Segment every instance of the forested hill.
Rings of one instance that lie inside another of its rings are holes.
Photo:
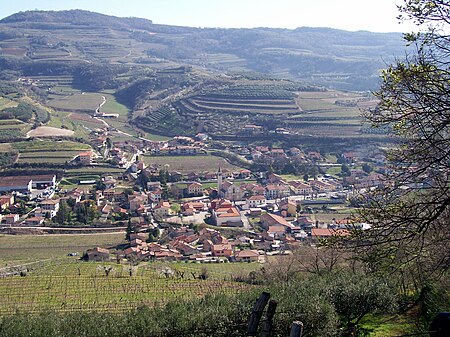
[[[241,29],[195,28],[153,24],[150,20],[135,18],[121,18],[80,10],[69,11],[35,11],[21,12],[0,20],[0,57],[18,59],[35,62],[54,61],[69,61],[132,64],[152,64],[163,61],[226,72],[252,71],[265,73],[281,78],[306,81],[310,83],[341,89],[356,90],[369,90],[377,87],[379,70],[397,56],[404,56],[404,46],[401,33],[373,33],[365,31],[351,32],[326,28],[273,29],[269,28]]]
[[[19,12],[0,20],[1,23],[31,23],[30,27],[33,27],[32,23],[60,23],[76,25],[93,25],[129,28],[142,29],[149,29],[153,22],[150,20],[138,18],[121,18],[83,10],[67,10],[65,11],[33,11]]]

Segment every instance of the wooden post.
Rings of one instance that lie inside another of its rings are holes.
[[[290,337],[301,337],[303,332],[303,323],[299,321],[294,321],[291,326]]]
[[[259,323],[261,319],[264,309],[268,302],[270,297],[270,294],[264,291],[256,301],[252,312],[249,319],[246,336],[256,336],[257,331]]]
[[[265,318],[260,336],[261,337],[268,337],[271,335],[273,328],[273,320],[278,302],[274,300],[270,300],[268,306],[267,312]]]

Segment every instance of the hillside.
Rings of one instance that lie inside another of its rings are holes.
[[[403,53],[401,34],[381,34],[366,32],[349,32],[325,28],[271,29],[267,28],[247,29],[205,29],[153,24],[150,20],[134,18],[121,18],[79,10],[65,11],[37,11],[21,12],[0,20],[0,79],[6,119],[18,118],[11,111],[10,105],[17,105],[21,102],[9,93],[17,92],[54,110],[49,121],[45,118],[26,119],[29,124],[8,121],[1,134],[4,139],[21,139],[32,125],[48,122],[48,126],[66,129],[76,137],[85,138],[103,123],[91,117],[103,99],[106,103],[104,112],[118,114],[118,119],[109,121],[110,126],[134,136],[143,132],[149,137],[188,135],[204,132],[217,139],[254,141],[275,139],[287,142],[332,144],[337,145],[381,139],[378,135],[371,134],[359,118],[360,106],[373,104],[367,94],[342,92],[348,89],[366,91],[375,87],[378,80],[378,70],[392,57]]]
[[[3,59],[1,63],[10,67],[18,60],[42,63],[49,62],[104,62],[117,64],[161,65],[172,62],[191,65],[202,68],[230,72],[253,71],[270,74],[276,77],[305,81],[313,84],[347,90],[369,90],[376,87],[379,69],[396,56],[403,55],[402,34],[393,34],[372,33],[363,31],[351,32],[326,28],[298,28],[294,30],[265,28],[245,29],[229,29],[195,28],[153,24],[150,20],[134,18],[120,18],[79,10],[54,12],[36,11],[21,12],[0,20],[0,52]]]

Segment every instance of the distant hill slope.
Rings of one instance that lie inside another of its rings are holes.
[[[153,21],[140,18],[121,18],[83,10],[66,10],[64,11],[33,11],[19,12],[0,20],[0,23],[62,23],[66,24],[68,23],[76,25],[97,25],[121,27],[127,27],[141,29],[147,29],[151,27]]]
[[[371,90],[377,87],[379,70],[395,57],[405,55],[401,33],[389,33],[351,32],[326,28],[273,29],[269,28],[241,29],[231,29],[195,28],[153,24],[150,20],[135,18],[121,18],[80,10],[65,11],[37,11],[21,12],[0,20],[0,66],[11,67],[11,62],[25,61],[35,63],[45,62],[100,63],[140,65],[153,65],[163,62],[169,62],[225,72],[257,71],[281,78],[306,81],[312,84],[347,90]]]

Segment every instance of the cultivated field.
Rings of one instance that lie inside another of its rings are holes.
[[[18,163],[39,164],[51,163],[52,164],[63,164],[71,160],[81,152],[91,149],[90,145],[68,141],[52,141],[35,140],[31,141],[16,142],[11,144],[12,148],[19,151]]]
[[[125,233],[105,233],[101,234],[94,234],[72,235],[63,234],[59,235],[55,234],[49,235],[0,235],[0,267],[7,265],[11,265],[29,263],[44,260],[64,257],[70,252],[75,252],[82,253],[87,249],[97,246],[106,247],[111,247],[123,243],[125,238]]]
[[[252,286],[230,280],[232,275],[259,269],[260,265],[256,263],[236,264],[213,264],[203,265],[192,263],[172,263],[168,264],[156,263],[145,263],[133,268],[128,265],[101,263],[83,262],[72,259],[60,259],[40,263],[30,267],[31,271],[24,277],[17,276],[0,279],[0,315],[14,314],[16,311],[34,313],[50,310],[59,312],[78,311],[121,311],[137,307],[141,305],[158,306],[163,304],[170,300],[185,299],[202,296],[213,293],[233,293],[246,290]],[[166,278],[161,271],[168,268],[185,273],[183,278]],[[210,277],[206,280],[193,279],[192,270],[197,276],[202,266],[206,266]],[[110,274],[106,276],[104,266],[112,266]]]
[[[229,163],[224,159],[220,157],[212,156],[199,155],[197,156],[141,156],[142,160],[148,165],[157,165],[163,168],[165,165],[169,165],[169,171],[192,172],[201,172],[205,171],[212,172],[216,172],[219,166],[219,165],[223,168],[231,170],[238,170],[239,168]]]
[[[76,93],[67,96],[61,97],[56,97],[48,102],[48,105],[58,110],[59,109],[65,111],[83,111],[94,112],[97,107],[101,104],[102,100],[102,95],[98,93]]]
[[[17,142],[11,144],[15,149],[21,152],[28,152],[51,151],[79,151],[88,150],[91,148],[89,145],[81,143],[69,141],[36,141],[29,141]]]

